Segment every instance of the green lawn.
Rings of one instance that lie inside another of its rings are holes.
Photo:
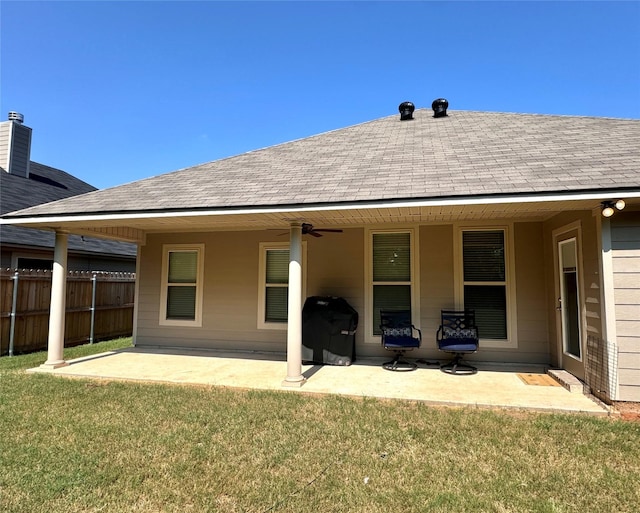
[[[311,396],[288,392],[243,391],[219,388],[67,379],[44,374],[26,374],[23,369],[41,364],[47,355],[41,354],[0,358],[0,512],[256,512],[322,513],[327,512],[630,512],[639,510],[640,494],[640,424],[580,415],[564,415],[430,407],[410,402]],[[128,339],[65,350],[65,359],[129,345]]]

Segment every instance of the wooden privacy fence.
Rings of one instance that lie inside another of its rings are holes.
[[[71,346],[83,343],[131,335],[133,330],[133,313],[135,286],[135,273],[68,272],[67,281],[65,331],[65,346]],[[49,324],[49,311],[51,295],[51,271],[1,269],[0,274],[1,293],[0,298],[1,315],[0,320],[0,355],[20,353],[46,349],[47,345]]]

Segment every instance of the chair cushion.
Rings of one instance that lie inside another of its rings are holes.
[[[383,343],[385,348],[416,348],[420,346],[420,342],[419,339],[408,336],[389,336],[385,335]]]
[[[456,339],[446,339],[438,342],[439,349],[444,351],[451,352],[476,352],[478,349],[478,344],[477,339],[466,339],[458,338]]]

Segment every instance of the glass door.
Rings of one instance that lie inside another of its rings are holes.
[[[579,262],[578,243],[575,237],[557,240],[558,270],[558,276],[557,285],[559,294],[557,310],[559,314],[559,336],[562,349],[562,365],[567,370],[580,378],[584,378],[583,349],[584,343],[582,329]]]

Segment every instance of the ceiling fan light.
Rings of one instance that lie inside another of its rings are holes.
[[[620,211],[624,209],[626,205],[625,201],[621,199],[620,199],[615,202],[615,208]]]

